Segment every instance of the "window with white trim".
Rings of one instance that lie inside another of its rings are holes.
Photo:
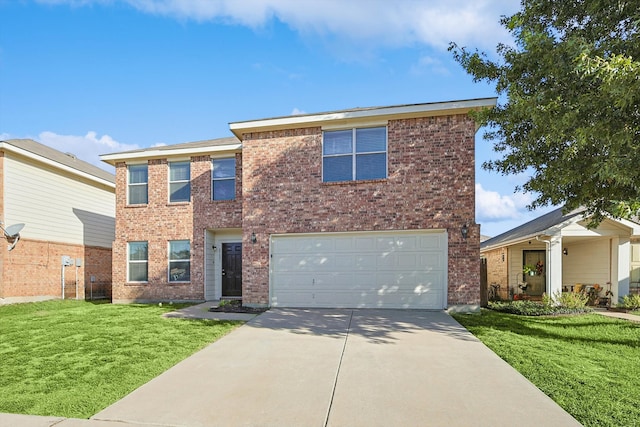
[[[169,241],[169,282],[190,282],[190,240],[176,240],[174,241]]]
[[[373,127],[369,128],[356,128],[345,130],[323,131],[323,182],[355,181],[360,180],[383,179],[387,177],[387,132],[386,127]]]
[[[128,242],[128,273],[127,280],[130,282],[148,282],[148,242],[144,241],[138,241],[136,242]]]
[[[132,205],[139,204],[148,204],[148,169],[147,164],[142,164],[138,165],[128,165],[128,204]]]
[[[212,179],[212,200],[235,200],[235,187],[236,165],[235,157],[231,158],[214,159],[212,163],[213,164]]]
[[[171,203],[180,202],[190,202],[190,161],[182,161],[180,162],[169,162],[169,200]]]

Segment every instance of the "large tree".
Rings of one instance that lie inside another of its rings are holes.
[[[587,208],[596,225],[606,214],[625,217],[637,214],[640,203],[640,0],[522,0],[521,10],[512,16],[502,18],[501,23],[513,36],[514,44],[498,44],[496,61],[484,54],[452,43],[450,48],[455,58],[476,81],[484,81],[494,85],[501,99],[496,108],[477,113],[477,119],[490,130],[484,134],[501,158],[483,164],[484,168],[504,174],[531,173],[530,177],[518,190],[534,193],[535,198],[529,208],[564,204],[567,210],[582,206]]]

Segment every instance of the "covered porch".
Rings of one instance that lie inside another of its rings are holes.
[[[483,243],[480,254],[487,260],[487,284],[490,297],[493,289],[499,286],[498,297],[502,299],[541,299],[543,294],[556,295],[562,292],[576,292],[588,294],[591,305],[600,304],[617,303],[622,296],[637,292],[640,284],[640,226],[633,222],[620,219],[606,219],[595,229],[587,228],[588,221],[574,212],[564,215],[555,211],[522,226],[523,230],[514,229],[507,238],[498,236]]]

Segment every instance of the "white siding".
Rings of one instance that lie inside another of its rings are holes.
[[[70,174],[16,155],[7,154],[4,160],[4,194],[5,220],[6,224],[23,223],[27,224],[21,234],[23,238],[105,247],[111,247],[115,234],[115,197],[113,188],[88,181]]]
[[[568,255],[562,257],[563,271],[563,285],[573,285],[577,283],[586,284],[599,284],[603,287],[610,278],[610,239],[589,239],[579,244],[565,245],[568,251]]]
[[[630,268],[631,269],[630,276],[630,282],[640,282],[640,243],[634,241],[631,245]]]

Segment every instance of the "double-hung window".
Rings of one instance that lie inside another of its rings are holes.
[[[323,132],[323,182],[353,181],[360,180],[383,179],[387,177],[387,134],[386,127],[374,127],[370,128],[357,128],[345,130],[327,131]]]
[[[180,162],[169,162],[169,200],[171,203],[180,202],[190,202],[190,161],[182,161]]]
[[[212,200],[235,200],[235,185],[236,165],[235,158],[213,159],[212,186]]]
[[[190,240],[176,240],[174,241],[169,241],[169,282],[186,282],[190,281]]]
[[[144,241],[139,241],[137,242],[128,242],[128,282],[148,282],[148,242]]]
[[[146,164],[142,164],[138,165],[128,165],[128,204],[132,205],[139,204],[148,204],[148,169]]]

